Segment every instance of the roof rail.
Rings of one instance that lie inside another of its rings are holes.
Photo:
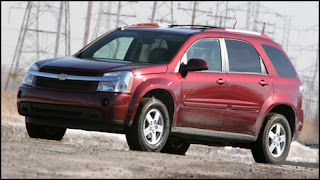
[[[215,30],[204,30],[207,31],[218,31],[229,32],[233,32],[241,34],[251,35],[258,36],[264,38],[271,39],[271,38],[264,34],[252,31],[243,30],[235,29],[221,29],[217,30],[213,29]]]
[[[222,28],[220,27],[213,26],[201,25],[182,25],[172,24],[167,26],[172,27],[187,27],[185,26],[193,27],[208,28]]]

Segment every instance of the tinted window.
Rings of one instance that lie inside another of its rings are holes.
[[[242,41],[236,40],[232,40],[228,39],[230,40],[225,40],[228,54],[229,64],[229,71],[234,72],[242,72],[257,73],[261,73],[260,58],[255,49],[248,43]]]
[[[290,77],[296,77],[296,74],[294,70],[286,56],[277,48],[269,45],[265,45],[263,44],[261,45],[271,61],[273,65],[279,76]]]
[[[165,40],[161,39],[154,39],[156,40],[152,43],[148,43],[150,44],[144,43],[142,45],[142,49],[139,58],[139,62],[149,62],[151,60],[152,62],[152,55],[150,56],[151,51],[156,52],[154,51],[158,51],[154,49],[168,49],[167,42]],[[159,60],[156,56],[154,59],[155,61]]]
[[[132,37],[121,37],[111,41],[111,42],[105,45],[99,49],[94,53],[92,57],[96,59],[104,58],[111,59],[124,59],[124,58],[133,39]]]
[[[221,62],[220,47],[219,42],[217,39],[213,39],[208,38],[204,39],[201,39],[192,44],[192,45],[188,50],[186,54],[187,58],[187,60],[189,60],[193,58],[196,59],[201,59],[206,61],[208,65],[208,70],[211,71],[221,71]]]
[[[188,37],[187,35],[173,34],[158,32],[139,31],[129,30],[118,30],[111,33],[102,38],[98,41],[91,45],[84,51],[78,54],[77,53],[77,57],[87,59],[93,59],[109,61],[126,61],[137,62],[152,63],[161,64],[168,63]]]

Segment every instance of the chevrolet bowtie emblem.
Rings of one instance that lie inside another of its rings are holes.
[[[57,76],[59,79],[60,80],[64,80],[69,77],[65,74],[61,74]]]

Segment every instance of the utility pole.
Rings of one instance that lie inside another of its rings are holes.
[[[119,25],[121,13],[121,1],[118,1],[118,9],[117,16],[116,27],[120,26]]]
[[[43,1],[28,1],[25,8],[25,12],[21,26],[20,32],[12,62],[9,72],[7,81],[5,86],[5,90],[11,89],[12,90],[16,89],[22,82],[25,72],[35,61],[48,58],[51,58],[62,55],[69,55],[70,51],[70,45],[66,41],[70,42],[69,7],[66,1],[61,2]],[[48,21],[58,23],[54,29],[50,26],[47,25]],[[64,54],[59,53],[59,49],[66,49]],[[65,45],[60,41],[65,40]],[[66,21],[62,21],[64,15]],[[63,34],[62,27],[65,30]]]
[[[63,9],[63,3],[61,0],[60,5],[60,9],[59,13],[58,24],[56,36],[56,42],[59,42],[60,38],[61,24]],[[57,57],[58,56],[59,44],[60,43],[56,43],[54,55],[54,57]]]
[[[282,43],[282,45],[286,52],[288,53],[289,45],[289,38],[291,27],[291,17],[286,16],[282,19],[284,20],[283,27]]]
[[[247,29],[248,31],[250,24],[251,10],[252,3],[251,5],[251,3],[253,2],[249,1],[248,2],[247,9],[246,20],[246,24],[245,29]]]
[[[157,1],[154,1],[153,9],[151,19],[151,23],[154,23],[155,16],[157,5]]]
[[[195,23],[195,20],[197,8],[197,1],[194,1],[193,13],[192,18],[192,25],[196,24]]]
[[[173,1],[171,1],[171,24],[175,23],[174,22],[173,15]]]
[[[87,45],[89,41],[89,39],[91,28],[91,21],[93,5],[93,1],[88,1],[87,14],[85,27],[84,38],[83,42],[83,46]]]
[[[260,7],[260,3],[258,0],[255,4],[254,20],[254,22],[258,22],[259,18],[260,10],[259,12]],[[253,26],[253,31],[257,31],[257,23],[254,23]]]
[[[199,4],[199,3],[195,1],[193,5],[193,8],[192,9],[188,8],[181,8],[179,3],[178,5],[178,9],[185,10],[183,11],[187,12],[187,14],[191,15],[191,24],[194,25],[196,21],[196,18],[200,16],[201,14],[199,13],[211,13],[211,11],[208,11],[200,10],[197,8]],[[191,14],[187,11],[192,11],[192,14]]]

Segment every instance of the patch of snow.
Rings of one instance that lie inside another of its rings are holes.
[[[124,150],[130,150],[127,144],[125,135],[123,134],[108,133],[104,132],[90,131],[71,129],[67,129],[66,133],[61,142],[68,144],[72,144],[79,143],[85,146],[91,145],[96,146],[106,146],[111,149]],[[229,159],[233,161],[238,159],[249,163],[254,161],[253,156],[252,158],[251,150],[247,149],[240,148],[228,146],[224,147],[215,147],[200,145],[196,145],[191,145],[186,154],[188,155],[203,156],[216,158],[221,159]],[[319,163],[319,148],[311,148],[300,143],[296,141],[292,141],[287,161],[296,162]],[[19,139],[28,138],[24,123],[16,123],[1,121],[1,138],[10,138]]]
[[[291,146],[288,157],[287,156],[287,161],[298,162],[306,162],[315,163],[319,163],[319,149],[317,148],[311,148],[300,143],[296,141],[291,142]]]

